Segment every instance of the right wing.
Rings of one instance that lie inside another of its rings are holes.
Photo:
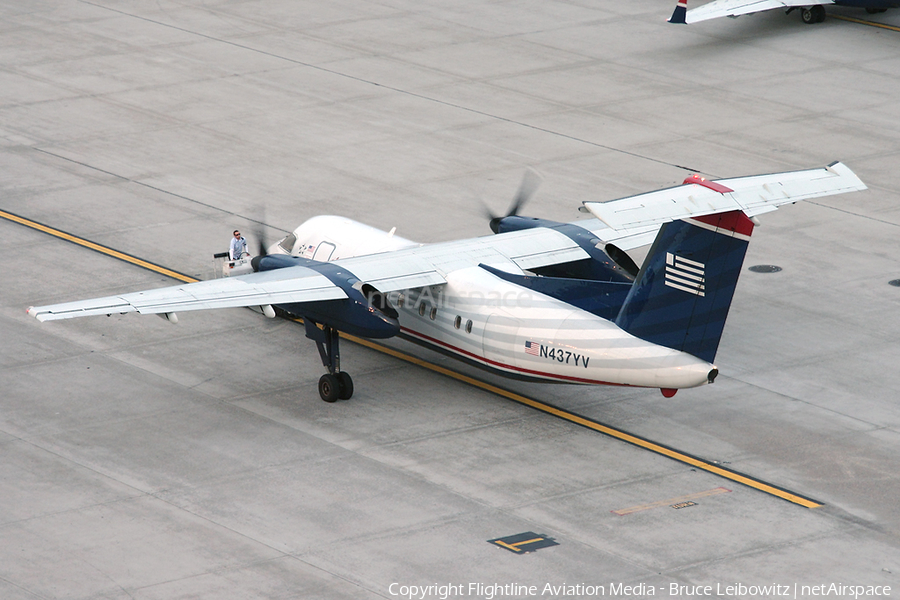
[[[813,2],[807,0],[714,0],[694,9],[687,10],[687,0],[680,0],[669,22],[673,23],[688,24],[721,17],[733,17],[781,8],[786,9],[797,7],[807,7],[813,4],[834,4],[832,0],[817,0]]]

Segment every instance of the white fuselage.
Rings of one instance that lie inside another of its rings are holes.
[[[398,311],[402,334],[418,342],[513,377],[572,383],[625,385],[677,389],[705,384],[714,365],[688,354],[648,342],[624,331],[611,322],[561,301],[510,283],[475,264],[444,273],[447,284],[392,292],[387,296]],[[327,256],[329,260],[343,259],[391,250],[419,246],[413,242],[342,217],[321,216],[311,219],[296,229],[288,239],[292,243],[273,246],[286,253],[284,246],[289,245],[292,255],[319,260]],[[511,264],[494,266],[521,275],[521,269]]]
[[[285,254],[325,262],[417,246],[417,243],[344,217],[324,215],[311,218],[299,226],[289,235],[267,249],[268,254]]]

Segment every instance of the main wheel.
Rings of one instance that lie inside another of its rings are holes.
[[[826,11],[823,5],[816,5],[811,8],[815,19],[815,23],[820,23],[824,21],[826,17]]]
[[[318,385],[320,396],[324,401],[332,403],[338,400],[340,393],[340,386],[338,378],[331,374],[325,374],[320,379]]]
[[[339,387],[339,398],[343,400],[350,399],[352,396],[354,389],[353,382],[349,374],[345,372],[339,372],[336,374]]]
[[[823,22],[826,17],[826,12],[824,6],[820,5],[815,5],[810,7],[801,9],[801,18],[804,23],[809,24],[813,24]]]
[[[809,24],[819,23],[825,20],[826,14],[825,8],[821,5],[815,5],[808,8],[801,8],[801,18],[804,23]]]

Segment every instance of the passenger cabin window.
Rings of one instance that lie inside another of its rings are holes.
[[[471,333],[473,324],[472,320],[467,320],[465,330],[467,333]]]
[[[456,329],[460,329],[461,325],[461,320],[462,322],[461,316],[456,316],[454,323],[454,326]]]
[[[433,307],[430,312],[430,318],[431,320],[435,320],[437,313],[437,308],[435,307]]]
[[[424,316],[426,308],[425,304],[423,303],[422,302],[419,306],[418,313],[420,316]]]

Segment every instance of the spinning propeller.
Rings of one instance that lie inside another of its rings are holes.
[[[542,182],[542,177],[535,170],[528,168],[525,173],[519,188],[506,215],[502,216],[495,215],[485,206],[486,215],[490,220],[489,222],[491,230],[495,233],[499,233],[499,224],[502,219],[511,216],[516,216],[519,212],[535,193]]]
[[[257,253],[251,260],[251,264],[255,273],[259,269],[259,261],[268,254],[267,249],[268,245],[266,240],[265,227],[265,210],[262,206],[258,212],[259,218],[254,220],[253,232],[257,247]]]
[[[254,220],[254,226],[253,230],[257,245],[257,256],[263,257],[267,255],[267,250],[268,244],[266,243],[265,226],[265,208],[259,208],[259,219]]]

